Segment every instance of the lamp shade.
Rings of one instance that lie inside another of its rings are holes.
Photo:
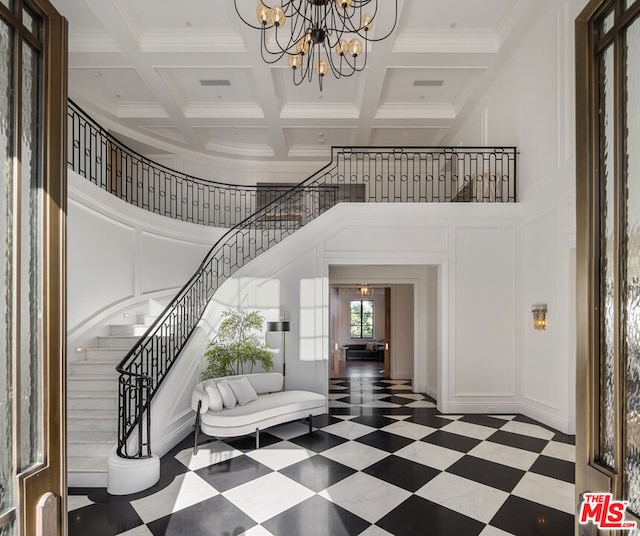
[[[286,332],[290,331],[290,321],[275,321],[273,322],[267,322],[267,332]]]

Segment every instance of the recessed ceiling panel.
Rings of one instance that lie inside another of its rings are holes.
[[[415,0],[410,2],[405,2],[405,6],[397,29],[399,34],[408,31],[448,30],[475,31],[495,31],[512,6],[524,0]]]
[[[194,103],[203,104],[244,103],[255,103],[254,84],[250,69],[225,67],[221,68],[201,68],[185,67],[179,68],[175,67],[158,69],[159,73],[173,92],[177,92],[178,99],[187,106]]]
[[[54,3],[56,8],[68,21],[71,33],[78,32],[84,32],[92,30],[98,30],[103,31],[104,29],[102,25],[85,2],[76,0],[55,0]]]
[[[232,144],[255,145],[270,145],[267,129],[258,127],[252,128],[222,127],[197,127],[195,130],[200,134],[205,142],[219,142],[228,145]]]
[[[443,126],[437,126],[432,128],[378,128],[372,129],[371,136],[369,144],[373,146],[432,146],[441,142],[443,135],[447,128]]]
[[[78,84],[107,99],[116,103],[120,102],[133,103],[151,103],[156,104],[156,100],[134,68],[108,68],[103,67],[99,68],[69,68],[69,82],[70,86]]]
[[[329,153],[331,146],[348,146],[354,144],[355,128],[318,127],[316,128],[310,127],[292,127],[283,129],[288,147],[290,156],[303,156],[306,154],[310,156],[315,156],[320,154]]]
[[[366,72],[358,73],[349,78],[336,79],[331,75],[326,75],[323,80],[322,92],[319,87],[318,76],[315,71],[311,82],[305,80],[296,87],[293,80],[293,71],[287,67],[278,67],[272,69],[274,81],[279,89],[284,105],[291,104],[307,104],[307,103],[328,105],[335,104],[355,104],[359,97],[362,85],[366,76]]]

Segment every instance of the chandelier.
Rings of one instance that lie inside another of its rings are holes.
[[[370,297],[373,295],[374,287],[373,285],[366,283],[361,283],[363,284],[359,284],[356,288],[356,292],[357,296],[362,297]]]
[[[321,92],[323,79],[330,71],[335,78],[349,77],[365,68],[367,60],[367,43],[384,40],[391,34],[397,24],[397,0],[393,11],[393,23],[385,34],[374,39],[370,32],[378,14],[378,2],[386,2],[391,5],[390,0],[295,0],[283,1],[281,5],[269,5],[268,0],[259,0],[256,10],[257,25],[248,21],[248,16],[243,16],[238,7],[238,0],[233,0],[238,17],[247,25],[261,31],[260,47],[262,59],[269,64],[276,63],[286,55],[293,74],[293,82],[298,87],[306,78],[310,83],[317,73]]]

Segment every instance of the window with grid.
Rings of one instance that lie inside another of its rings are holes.
[[[373,300],[351,300],[350,305],[350,337],[353,339],[373,339],[373,326],[374,304]]]

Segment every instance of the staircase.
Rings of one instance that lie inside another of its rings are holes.
[[[117,365],[148,328],[156,317],[150,315],[142,314],[136,316],[136,324],[109,324],[109,335],[96,337],[95,346],[84,348],[84,360],[70,362],[68,368],[67,411],[67,431],[68,487],[107,487],[107,458],[117,441],[118,417],[118,375],[115,369]]]

